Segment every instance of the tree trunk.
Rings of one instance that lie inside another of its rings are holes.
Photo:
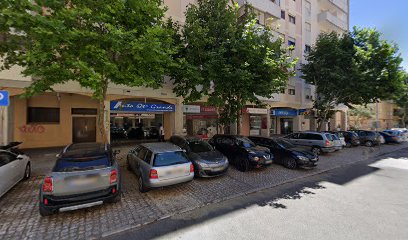
[[[241,123],[240,118],[240,112],[237,112],[237,121],[236,119],[237,127],[237,135],[240,135],[241,133],[241,129],[239,128],[241,128],[240,124],[241,126],[240,121]]]
[[[407,108],[404,108],[402,118],[402,127],[405,128],[406,126],[406,122]]]
[[[101,136],[102,142],[104,143],[108,143],[109,141],[106,128],[105,125],[105,104],[107,92],[108,81],[106,80],[105,79],[101,87],[101,95],[99,99],[98,112],[98,125]]]

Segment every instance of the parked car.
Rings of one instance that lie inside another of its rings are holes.
[[[149,191],[150,189],[168,186],[186,182],[193,180],[194,176],[194,166],[185,153],[180,147],[170,143],[146,143],[138,146],[130,151],[127,156],[127,165],[128,169],[136,174],[139,180],[139,191],[143,193]]]
[[[385,142],[383,137],[378,133],[374,131],[358,130],[355,131],[359,136],[361,144],[366,145],[364,146],[371,147],[376,145],[380,145],[383,142]]]
[[[361,144],[360,139],[357,133],[349,131],[339,131],[344,137],[345,139],[346,147],[359,146]]]
[[[178,146],[185,151],[189,159],[194,165],[195,172],[195,176],[200,177],[213,177],[222,175],[226,173],[228,169],[229,165],[228,159],[221,153],[213,148],[209,143],[201,139],[196,137],[192,137],[172,136],[169,141]]]
[[[334,147],[336,151],[342,150],[343,148],[344,147],[342,142],[339,137],[335,134],[331,134],[331,140],[329,136],[328,137],[333,143],[333,147]]]
[[[14,186],[22,180],[26,180],[30,178],[31,172],[31,164],[30,157],[20,151],[16,147],[22,143],[20,142],[13,142],[4,146],[0,146],[0,197],[1,197]]]
[[[227,157],[230,163],[236,167],[240,171],[244,172],[254,168],[264,167],[273,163],[273,156],[267,148],[258,146],[246,137],[234,135],[223,135],[217,134],[210,139],[209,143],[215,147],[215,149],[219,151]]]
[[[252,137],[247,137],[256,144],[260,146],[267,147],[271,152],[274,156],[274,162],[282,165],[290,169],[294,169],[298,167],[302,167],[306,168],[315,167],[317,162],[319,159],[317,155],[311,152],[304,149],[305,148],[295,146],[288,141],[282,138]]]
[[[308,132],[302,132],[298,133],[293,133],[284,137],[286,139],[293,144],[299,146],[309,147],[314,154],[319,155],[322,153],[328,153],[336,151],[331,140],[331,135],[330,133]]]
[[[402,143],[404,141],[403,138],[402,134],[398,132],[397,133],[393,133],[388,131],[384,131],[382,132],[378,132],[384,139],[386,144],[391,143]]]
[[[400,137],[402,142],[404,141],[408,141],[408,130],[398,129],[400,130],[396,129],[398,130],[386,130],[382,131],[385,132],[391,135],[395,135]]]
[[[39,209],[41,216],[46,216],[58,212],[73,210],[99,205],[109,202],[117,202],[121,200],[121,178],[120,169],[115,157],[118,151],[113,151],[109,144],[95,143],[77,143],[66,146],[61,153],[57,155],[57,159],[51,173],[45,177],[40,189],[40,200]]]
[[[345,138],[342,132],[326,131],[323,132],[327,132],[333,134],[337,136],[338,140],[340,140],[342,146],[345,147],[346,147],[347,144],[346,143]]]

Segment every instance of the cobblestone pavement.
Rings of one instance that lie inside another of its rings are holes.
[[[248,172],[242,173],[231,167],[226,176],[210,179],[196,179],[189,183],[151,191],[142,195],[137,189],[137,179],[133,174],[126,170],[124,165],[128,148],[120,148],[121,152],[118,159],[122,167],[123,179],[123,197],[121,202],[114,204],[106,204],[91,208],[61,213],[48,217],[41,217],[38,212],[38,189],[43,176],[39,175],[33,176],[29,181],[21,182],[0,199],[0,239],[93,239],[112,234],[118,231],[135,227],[165,218],[169,216],[196,208],[215,202],[221,201],[262,189],[272,187],[286,182],[313,175],[347,164],[363,160],[400,149],[408,147],[408,143],[400,145],[385,145],[373,148],[360,147],[348,149],[338,152],[322,156],[316,168],[308,170],[289,170],[277,165],[273,165],[265,169],[260,169]]]

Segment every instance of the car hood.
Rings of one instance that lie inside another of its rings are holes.
[[[316,155],[309,151],[307,151],[302,148],[295,147],[297,148],[292,148],[288,151],[290,151],[295,154],[301,156],[308,157],[306,158],[312,159],[317,157]]]
[[[197,160],[202,160],[210,162],[219,162],[224,160],[225,159],[224,155],[217,151],[211,151],[207,152],[195,153],[193,154],[196,155]]]
[[[270,152],[268,148],[259,146],[255,146],[255,147],[246,148],[247,151],[250,152],[254,152],[256,156],[264,156],[266,154],[270,154]]]

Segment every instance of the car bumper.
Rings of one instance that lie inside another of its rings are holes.
[[[200,177],[215,177],[223,175],[227,172],[228,168],[228,165],[225,165],[225,166],[214,168],[203,168],[199,169],[198,173],[196,174]]]
[[[260,168],[271,165],[273,163],[273,159],[263,159],[258,161],[250,160],[250,163],[251,167],[256,168]]]
[[[148,183],[145,185],[148,185],[149,188],[156,188],[169,186],[177,184],[191,181],[194,177],[194,175],[193,173],[189,173],[191,174],[185,176],[173,178],[171,179],[162,179],[164,180],[158,179],[150,179]]]
[[[311,159],[307,161],[303,160],[297,159],[297,163],[300,168],[312,168],[316,166],[317,166],[317,162],[319,161],[319,158],[314,158],[316,159]]]
[[[120,188],[118,191],[117,186],[112,186],[106,189],[94,192],[74,195],[63,196],[59,196],[40,194],[40,205],[44,208],[53,212],[60,211],[64,211],[73,210],[99,205],[105,202],[113,199],[120,194]],[[44,203],[44,199],[47,199],[48,203],[46,206]]]
[[[325,147],[321,148],[321,151],[325,153],[331,153],[335,151],[336,151],[335,147]]]
[[[350,143],[354,146],[359,146],[361,144],[360,140],[355,140]]]

